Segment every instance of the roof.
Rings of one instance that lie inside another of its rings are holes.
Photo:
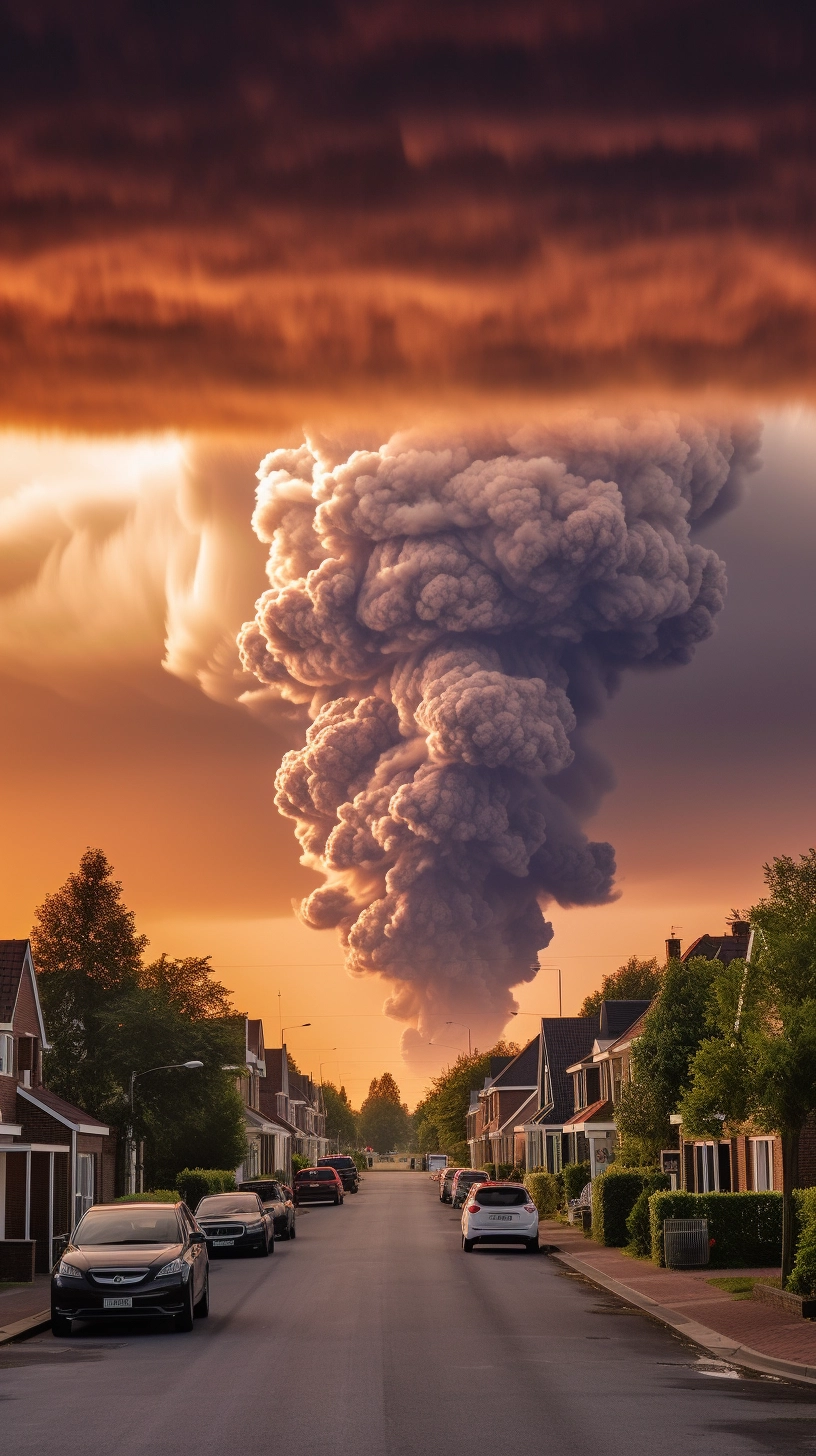
[[[605,1123],[614,1121],[614,1112],[612,1103],[607,1099],[601,1099],[579,1110],[564,1123],[564,1128],[577,1124],[585,1124],[589,1122]]]
[[[109,1134],[109,1128],[93,1116],[78,1108],[45,1087],[28,1088],[17,1085],[17,1095],[35,1104],[75,1130],[104,1136]]]
[[[0,1022],[11,1022],[13,1015],[28,946],[28,940],[1,940],[0,945]]]
[[[494,1077],[489,1091],[502,1090],[520,1087],[533,1089],[537,1087],[539,1056],[539,1037],[537,1036],[530,1041],[526,1047],[513,1058],[508,1060],[502,1070]]]
[[[750,939],[750,934],[726,934],[716,937],[706,933],[693,942],[683,954],[681,960],[685,962],[694,957],[700,957],[709,960],[717,959],[726,964],[737,958],[744,958],[748,955]]]
[[[613,1042],[604,1049],[604,1055],[611,1056],[616,1050],[632,1041],[642,1034],[646,1017],[648,1013],[648,1009]]]
[[[640,999],[636,1000],[605,1000],[600,1007],[600,1023],[597,1035],[602,1039],[617,1040],[646,1012],[651,1004],[650,999]]]
[[[553,1105],[537,1121],[561,1125],[572,1114],[574,1106],[572,1082],[566,1071],[567,1066],[580,1059],[591,1049],[599,1030],[599,1016],[542,1018],[542,1033],[547,1063],[549,1068]]]

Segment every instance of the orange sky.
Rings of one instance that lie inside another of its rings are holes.
[[[208,953],[240,1005],[274,1032],[279,1019],[313,1023],[288,1037],[301,1065],[344,1081],[359,1102],[371,1077],[389,1066],[413,1103],[424,1079],[399,1061],[399,1024],[380,1015],[385,987],[374,978],[348,980],[334,933],[305,931],[290,907],[317,884],[273,804],[275,768],[304,728],[239,668],[234,637],[264,586],[265,551],[250,529],[257,462],[265,451],[300,441],[305,427],[352,445],[378,445],[391,431],[431,420],[542,416],[576,404],[626,412],[655,405],[713,412],[761,411],[764,465],[741,506],[703,532],[727,563],[731,590],[715,636],[680,670],[629,677],[591,733],[618,777],[590,829],[616,845],[621,899],[608,907],[555,912],[556,937],[541,960],[562,969],[565,1013],[629,954],[658,955],[673,923],[687,942],[760,894],[762,860],[812,843],[813,571],[816,339],[812,67],[814,21],[793,3],[704,6],[688,0],[553,5],[332,0],[298,15],[244,1],[208,25],[195,25],[175,0],[149,20],[126,0],[102,12],[28,13],[2,20],[0,191],[0,645],[3,825],[0,921],[4,935],[26,935],[36,903],[62,881],[88,843],[105,848],[155,952]],[[547,968],[518,994],[527,1013],[557,1009],[557,973]],[[438,1046],[443,1066],[467,1032]]]

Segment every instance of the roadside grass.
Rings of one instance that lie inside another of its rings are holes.
[[[728,1277],[718,1277],[707,1279],[707,1283],[731,1294],[736,1299],[750,1299],[755,1285],[759,1283],[778,1288],[781,1288],[781,1278],[773,1276],[768,1276],[761,1278],[750,1276],[732,1276]]]

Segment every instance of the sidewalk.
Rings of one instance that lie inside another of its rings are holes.
[[[0,1284],[0,1344],[30,1331],[32,1319],[38,1324],[43,1321],[50,1322],[50,1275],[36,1275],[32,1284]]]
[[[697,1271],[673,1271],[625,1255],[621,1250],[598,1245],[571,1226],[548,1220],[541,1223],[540,1240],[557,1248],[554,1259],[611,1289],[724,1359],[736,1363],[816,1381],[816,1322],[799,1319],[753,1299],[738,1299],[706,1282],[713,1277],[778,1275],[778,1269],[709,1269]]]

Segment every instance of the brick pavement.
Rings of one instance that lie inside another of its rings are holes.
[[[552,1221],[541,1221],[541,1241],[557,1245],[562,1252],[579,1259],[599,1272],[686,1318],[691,1319],[764,1355],[816,1367],[816,1322],[804,1320],[753,1299],[740,1300],[708,1283],[709,1278],[747,1275],[779,1275],[779,1269],[710,1269],[698,1271],[677,1271],[659,1268],[647,1261],[630,1257],[618,1249],[600,1246],[570,1226]]]

